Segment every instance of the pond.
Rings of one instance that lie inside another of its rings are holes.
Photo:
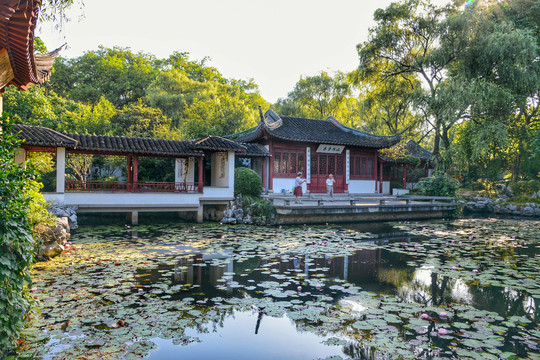
[[[72,238],[73,245],[64,256],[34,266],[32,295],[39,300],[41,314],[26,332],[27,340],[21,345],[20,358],[43,359],[208,359],[445,359],[539,359],[540,329],[538,323],[540,290],[539,271],[540,221],[501,219],[461,219],[388,224],[269,227],[226,226],[215,224],[162,224],[128,229],[123,226],[83,226]]]

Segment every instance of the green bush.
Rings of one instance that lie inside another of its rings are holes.
[[[5,119],[0,120],[0,260],[0,359],[14,346],[14,341],[20,336],[20,332],[26,321],[31,315],[34,307],[28,291],[28,287],[31,281],[30,270],[35,258],[35,243],[29,222],[28,212],[32,203],[32,197],[29,193],[30,181],[35,178],[35,173],[15,164],[14,159],[15,150],[19,147],[20,143],[12,133],[12,128]]]
[[[248,168],[241,167],[235,169],[235,182],[234,191],[235,195],[241,194],[244,196],[249,196],[260,197],[262,190],[262,181],[258,174],[254,171]]]
[[[266,199],[259,197],[248,196],[244,196],[243,200],[244,202],[244,210],[252,212],[253,216],[260,217],[266,217],[267,220],[273,215],[277,213],[275,208],[271,202]]]
[[[458,181],[447,176],[443,173],[436,173],[433,177],[421,179],[419,187],[423,195],[430,196],[450,196],[452,197],[456,195],[456,190],[460,187],[460,183]]]
[[[513,192],[515,196],[523,195],[527,196],[531,196],[534,192],[538,192],[540,189],[540,181],[536,180],[531,180],[527,181],[519,181],[510,184],[510,187]]]
[[[394,189],[403,189],[403,184],[399,182],[397,182],[393,181],[395,182],[391,182],[390,186],[391,190]]]

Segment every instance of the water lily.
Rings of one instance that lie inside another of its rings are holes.
[[[191,232],[188,230],[185,231],[186,235],[187,234]]]
[[[440,312],[439,315],[441,318],[446,318],[447,317],[447,313],[445,312]]]
[[[439,328],[438,330],[438,334],[441,335],[446,335],[450,333],[451,332],[444,328]]]
[[[476,274],[480,271],[476,269],[473,269],[472,272]]]
[[[421,319],[427,320],[428,318],[429,320],[429,315],[425,313],[421,314]]]
[[[282,229],[282,226],[280,224],[279,229]]]
[[[473,240],[474,236],[469,236],[469,240]]]
[[[298,286],[297,289],[299,291],[303,290],[302,289],[302,286]]]
[[[456,271],[454,270],[457,270],[457,268],[458,267],[454,266],[453,265],[452,270]]]

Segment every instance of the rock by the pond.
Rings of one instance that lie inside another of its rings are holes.
[[[534,208],[533,208],[530,206],[526,206],[523,210],[522,214],[526,216],[530,216],[534,215],[535,211],[534,213]]]
[[[42,246],[40,251],[39,256],[50,258],[52,258],[62,254],[65,248],[61,245],[54,241],[53,241]]]
[[[41,247],[37,255],[38,261],[46,260],[60,255],[64,250],[71,235],[69,231],[70,231],[69,221],[67,217],[61,217],[56,219],[56,225],[51,227],[51,226],[44,224],[38,224],[34,230],[36,237],[42,241]]]
[[[238,208],[234,210],[233,211],[233,215],[238,221],[242,221],[244,216],[244,212],[243,209],[239,208]]]
[[[71,230],[76,230],[78,227],[76,210],[77,208],[72,206],[68,206],[54,205],[54,204],[48,207],[48,211],[57,217],[67,217],[69,222],[69,226]]]
[[[251,216],[251,214],[250,216],[249,214],[244,217],[243,222],[244,224],[249,225],[253,224],[253,220]]]
[[[222,224],[235,224],[237,223],[237,219],[233,217],[224,217],[221,221]]]

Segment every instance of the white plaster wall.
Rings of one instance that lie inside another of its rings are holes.
[[[14,160],[16,165],[17,164],[22,164],[24,168],[25,167],[27,166],[25,164],[26,160],[26,150],[22,148],[20,148],[16,150]]]
[[[57,205],[64,205],[65,201],[65,193],[42,193],[45,199],[48,203],[52,202]]]
[[[183,158],[179,158],[175,159],[175,182],[178,183],[184,182],[187,174],[186,171],[187,163],[187,159]]]
[[[356,193],[363,194],[361,193],[367,194],[367,193],[371,194],[375,193],[375,187],[376,181],[374,180],[350,180],[349,182],[348,189],[349,193],[354,194],[352,193]]]
[[[234,196],[234,188],[232,187],[214,187],[204,186],[203,191],[204,197],[229,198],[233,198]]]
[[[274,178],[273,181],[273,192],[276,193],[281,193],[282,189],[284,189],[288,193],[292,193],[295,182],[295,179],[287,178]],[[307,193],[307,187],[306,183],[302,183],[302,189],[303,193]]]
[[[148,205],[198,205],[201,194],[172,193],[168,192],[158,193],[126,193],[104,192],[69,192],[64,194],[65,205],[111,205],[115,206],[132,205],[139,205],[143,206]]]
[[[212,186],[221,187],[229,187],[229,153],[213,153],[211,156],[211,162],[212,166],[211,171],[211,182]],[[233,156],[233,164],[234,162],[234,154]]]
[[[390,182],[388,181],[383,181],[383,194],[390,194]]]
[[[235,160],[235,152],[229,150],[228,155],[228,175],[227,173],[228,181],[228,186],[233,193],[234,190],[234,180]]]

